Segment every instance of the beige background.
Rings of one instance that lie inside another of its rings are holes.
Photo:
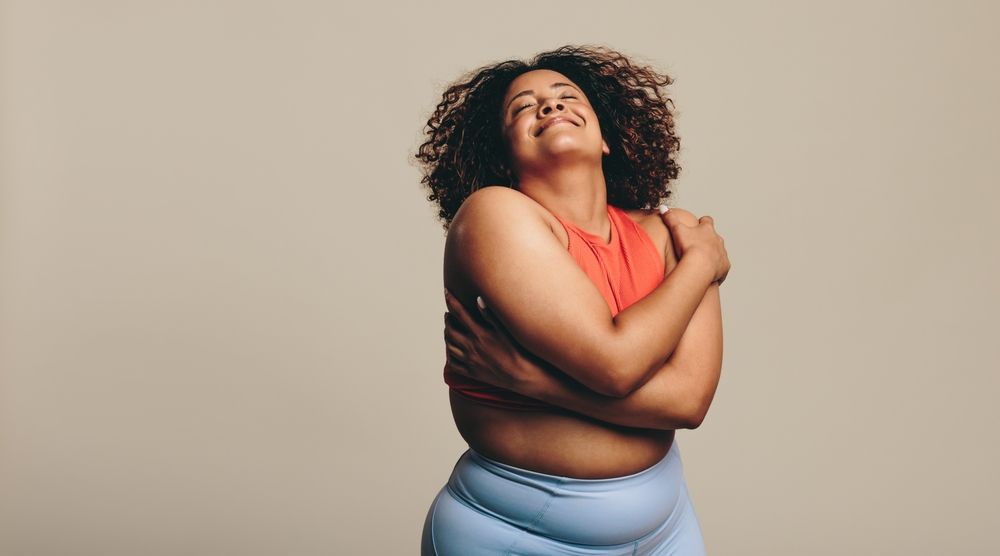
[[[416,554],[424,513],[464,446],[450,419],[442,369],[441,229],[408,158],[421,140],[421,128],[445,85],[467,69],[572,43],[604,43],[655,65],[672,76],[682,146],[676,205],[714,217],[734,263],[723,292],[726,342],[723,377],[712,411],[701,429],[678,433],[690,488],[711,555],[1000,554],[998,411],[998,194],[1000,8],[993,2],[704,3],[502,2],[485,7],[458,1],[425,5],[365,3],[341,9],[332,2],[86,2],[25,0],[0,4],[0,553],[7,555],[247,555]]]

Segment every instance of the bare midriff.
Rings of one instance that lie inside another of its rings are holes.
[[[547,474],[584,479],[601,479],[633,474],[653,466],[666,455],[674,439],[675,431],[627,427],[601,421],[556,407],[527,411],[502,408],[484,404],[450,390],[452,413],[459,432],[473,450],[489,458],[517,467]],[[640,211],[629,211],[629,215],[650,233],[661,252],[668,247],[667,235],[656,233],[657,227],[663,227],[654,211],[655,224],[644,221]],[[540,210],[538,214],[546,220],[555,235],[566,246],[569,240],[561,224],[548,212]],[[454,291],[465,291],[472,286],[461,276],[448,286]]]
[[[482,404],[452,391],[450,397],[453,416],[459,432],[473,450],[489,458],[517,467],[548,474],[585,479],[608,478],[632,474],[650,467],[662,459],[671,446],[675,431],[624,427],[595,420],[584,416],[558,410],[519,411],[499,408]]]

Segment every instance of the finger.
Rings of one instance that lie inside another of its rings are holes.
[[[483,320],[483,327],[489,329],[499,328],[498,323],[495,318],[494,314],[491,310],[487,309],[481,309],[480,314]]]
[[[465,342],[469,331],[465,329],[455,322],[455,318],[450,314],[446,316],[445,337],[446,342],[455,343]]]
[[[468,322],[471,318],[469,312],[461,302],[456,297],[446,290],[446,294],[445,296],[446,302],[449,312],[454,313],[457,318],[462,322]]]
[[[482,296],[477,296],[476,298],[477,312],[480,320],[476,322],[479,324],[481,322],[485,324],[492,324],[489,319],[490,316],[492,316],[492,311],[490,310]]]
[[[478,336],[483,328],[482,316],[476,317],[468,310],[450,316],[450,322],[455,326],[461,329],[463,334],[471,336]]]
[[[463,321],[459,314],[450,312],[446,312],[444,320],[446,327],[451,327],[464,334],[471,331],[470,323],[467,321]]]
[[[685,226],[690,227],[691,225],[684,222],[687,218],[678,211],[670,210],[664,213],[661,213],[661,219],[668,228],[672,229],[681,226]]]
[[[464,359],[455,356],[451,353],[447,353],[446,358],[446,366],[451,369],[451,370],[467,376],[471,375],[469,368]]]
[[[676,213],[671,211],[666,205],[660,205],[658,208],[661,219],[665,222],[668,226],[671,220],[675,219]]]
[[[710,225],[714,227],[714,219],[710,216],[706,215],[699,218],[699,223],[707,222]]]
[[[463,365],[468,362],[468,352],[464,340],[450,336],[446,341],[446,356],[449,360]]]
[[[490,332],[490,336],[497,339],[504,337],[508,342],[517,343],[517,341],[502,321],[497,313],[488,308],[480,313],[484,321],[483,328]]]
[[[446,352],[447,356],[453,360],[464,361],[465,359],[465,352],[458,347],[452,344],[448,344],[446,348]]]

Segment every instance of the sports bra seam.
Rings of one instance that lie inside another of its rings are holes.
[[[661,269],[660,271],[661,275],[665,270],[666,261],[665,261],[665,253],[659,253],[655,244],[650,234],[637,222],[625,215],[634,229],[634,235],[638,236],[641,243],[645,245],[656,258],[653,260],[660,262],[660,256],[662,255],[664,259],[660,264]]]

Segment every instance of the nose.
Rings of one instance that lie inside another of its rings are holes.
[[[541,108],[541,115],[547,115],[554,110],[561,111],[565,110],[565,105],[557,98],[550,98],[543,102]]]

